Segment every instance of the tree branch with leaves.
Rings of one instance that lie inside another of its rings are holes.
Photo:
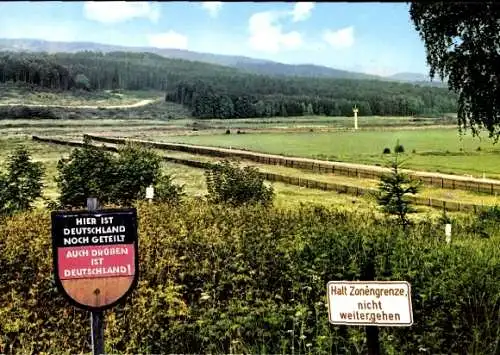
[[[425,44],[431,79],[437,72],[442,80],[447,79],[449,88],[458,94],[458,118],[460,131],[469,127],[476,136],[481,129],[486,129],[491,137],[497,141],[500,136],[500,5],[496,2],[411,2],[410,17]]]

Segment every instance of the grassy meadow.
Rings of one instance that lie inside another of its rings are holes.
[[[376,210],[377,206],[374,198],[370,196],[357,197],[332,191],[323,191],[274,182],[272,184],[276,194],[275,205],[286,208],[293,208],[303,203],[314,203],[329,207],[334,206],[347,210],[370,211]],[[54,179],[57,173],[56,168],[59,159],[68,156],[72,148],[30,141],[30,136],[15,136],[7,139],[0,139],[0,159],[4,158],[19,145],[26,146],[36,161],[41,161],[46,169],[44,197],[50,199],[55,199],[58,195],[57,187]],[[257,167],[260,171],[305,178],[332,183],[336,183],[364,187],[377,188],[378,180],[360,179],[329,174],[319,174],[286,167],[261,164],[245,161],[241,161],[242,165],[251,165]],[[205,179],[203,170],[173,163],[165,162],[163,166],[164,171],[172,176],[173,180],[176,184],[183,185],[187,196],[203,196],[207,193]],[[447,190],[429,187],[423,187],[419,195],[426,197],[460,201],[467,203],[494,205],[498,204],[498,197],[466,191],[454,190]],[[216,162],[218,158],[171,151],[168,152],[157,150],[158,154],[165,154],[173,157],[211,162]],[[417,206],[417,212],[412,218],[417,219],[440,216],[441,211],[423,206]],[[75,132],[73,139],[80,139]],[[43,206],[43,201],[39,201],[38,206]]]
[[[57,173],[57,164],[58,160],[69,155],[72,148],[36,142],[31,141],[30,136],[18,136],[5,139],[0,139],[0,161],[4,161],[11,152],[17,147],[23,145],[28,149],[34,160],[42,162],[45,168],[46,174],[44,180],[44,197],[52,199],[57,198],[58,194],[57,187],[54,179]],[[303,202],[313,202],[328,205],[336,204],[350,206],[355,202],[371,209],[371,203],[365,199],[329,192],[308,189],[279,183],[273,184],[276,194],[276,203],[281,206],[294,206]],[[163,163],[164,171],[170,174],[176,184],[183,185],[185,191],[188,196],[201,196],[206,194],[206,186],[204,174],[204,170],[171,163]],[[192,158],[194,156],[174,153],[170,155],[185,158]],[[195,157],[200,160],[207,161],[216,161],[216,159],[208,157]]]
[[[385,164],[388,158],[381,153],[387,147],[392,150],[398,140],[404,146],[407,160],[406,167],[414,169],[447,173],[472,175],[476,177],[482,177],[483,173],[490,178],[500,178],[500,145],[496,145],[487,137],[475,138],[469,133],[460,137],[456,127],[435,129],[406,129],[375,131],[341,132],[306,132],[272,133],[221,134],[210,135],[168,136],[149,137],[160,141],[246,149],[261,152],[276,154],[369,164]]]

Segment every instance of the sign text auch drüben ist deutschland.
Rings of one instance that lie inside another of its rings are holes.
[[[328,299],[329,319],[330,323],[340,325],[388,326],[411,326],[413,322],[413,318],[411,300],[411,290],[409,282],[399,281],[332,281],[327,284]]]
[[[52,212],[52,227],[54,270],[56,283],[60,291],[77,307],[93,311],[110,308],[128,295],[136,285],[138,276],[137,214],[135,209],[107,209],[109,210],[88,211]]]

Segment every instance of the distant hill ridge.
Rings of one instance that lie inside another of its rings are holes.
[[[226,66],[238,69],[243,72],[276,76],[289,76],[371,80],[395,81],[442,87],[446,85],[437,80],[431,82],[427,75],[415,73],[400,73],[386,77],[342,70],[311,64],[305,64],[293,65],[242,56],[223,55],[197,52],[186,50],[149,47],[133,47],[86,42],[59,42],[34,39],[0,39],[0,50],[19,51],[46,52],[50,53],[63,52],[97,51],[104,52],[126,51],[131,52],[150,52],[168,58],[182,59]]]

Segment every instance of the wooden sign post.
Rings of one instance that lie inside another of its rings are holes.
[[[58,289],[74,306],[92,312],[92,345],[94,354],[100,354],[104,353],[103,332],[103,311],[112,307],[125,298],[137,284],[139,271],[138,260],[137,216],[136,209],[118,209],[94,210],[96,201],[89,200],[89,211],[52,212],[52,235],[55,281]]]

